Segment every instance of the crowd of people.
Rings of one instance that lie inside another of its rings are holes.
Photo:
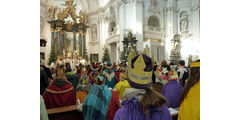
[[[144,52],[139,54],[132,52],[128,58],[127,64],[123,63],[118,64],[109,62],[104,63],[96,62],[87,63],[83,58],[73,60],[68,58],[64,59],[60,58],[55,62],[51,64],[49,68],[43,65],[40,66],[40,86],[41,108],[41,119],[48,119],[46,109],[54,108],[73,105],[82,105],[81,110],[83,114],[84,120],[94,119],[95,120],[105,120],[103,119],[116,120],[172,120],[169,108],[179,108],[178,120],[200,120],[200,60],[195,61],[190,64],[190,66],[185,66],[185,60],[180,60],[177,65],[170,63],[168,64],[166,60],[163,60],[158,66],[148,54]]]

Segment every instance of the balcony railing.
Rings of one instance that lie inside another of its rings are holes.
[[[151,26],[147,26],[147,29],[151,31],[155,31],[160,32],[160,27]]]

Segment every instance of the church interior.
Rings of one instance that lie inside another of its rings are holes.
[[[160,120],[200,120],[200,0],[40,0],[40,96],[41,100],[40,109],[40,120],[114,120]]]

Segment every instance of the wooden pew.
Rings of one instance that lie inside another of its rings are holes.
[[[71,106],[61,107],[57,108],[47,109],[47,113],[48,113],[49,120],[83,120],[83,116],[81,111],[80,113],[77,109],[77,105],[73,105]]]

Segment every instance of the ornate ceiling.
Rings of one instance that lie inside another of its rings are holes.
[[[99,9],[99,8],[104,6],[110,1],[112,0],[74,0],[74,3],[77,3],[76,10],[76,11],[80,11],[82,9],[87,11],[88,12],[94,12]],[[64,7],[64,4],[66,0],[54,0],[55,5],[57,5],[59,7]]]

